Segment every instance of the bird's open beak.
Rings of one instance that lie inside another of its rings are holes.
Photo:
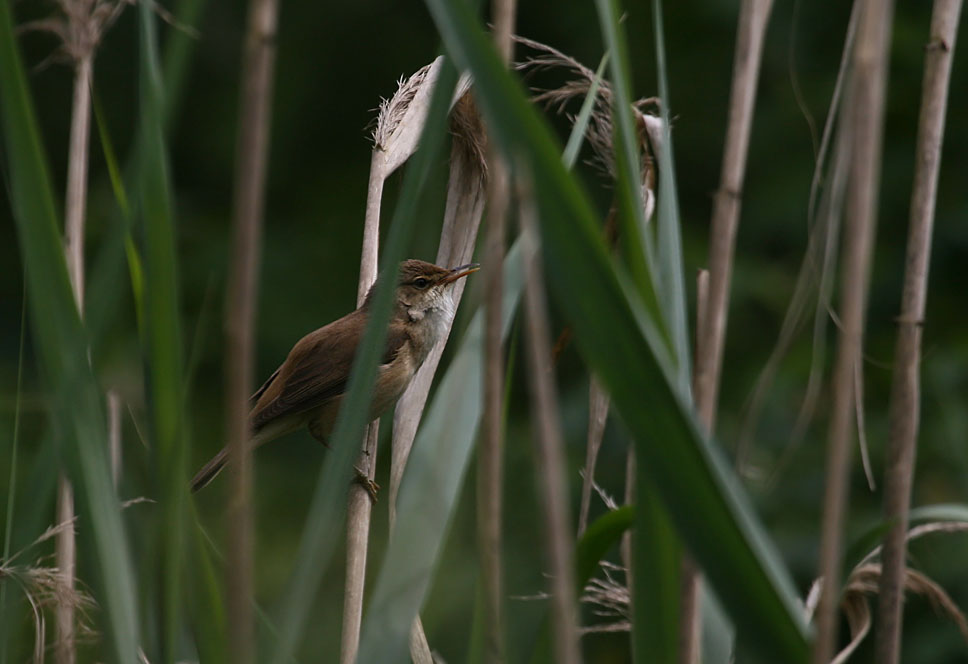
[[[476,263],[472,263],[452,269],[448,275],[443,279],[441,283],[448,284],[479,270],[480,269],[480,265]]]

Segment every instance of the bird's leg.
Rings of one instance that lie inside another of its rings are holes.
[[[362,485],[366,490],[374,503],[378,501],[378,493],[380,486],[373,480],[369,478],[368,474],[361,470],[358,466],[354,466],[355,476],[354,481]]]

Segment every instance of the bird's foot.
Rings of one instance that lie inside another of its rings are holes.
[[[375,503],[378,499],[378,492],[381,487],[362,470],[354,465],[355,475],[354,481],[363,486],[370,496],[371,500]]]

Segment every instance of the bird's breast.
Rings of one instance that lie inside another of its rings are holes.
[[[416,350],[411,342],[407,342],[400,350],[391,362],[380,366],[375,384],[373,401],[371,405],[371,416],[375,418],[387,410],[403,393],[419,367],[421,358],[416,358]]]

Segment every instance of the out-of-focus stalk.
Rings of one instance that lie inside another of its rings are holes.
[[[710,241],[708,285],[708,300],[702,309],[702,329],[697,329],[696,363],[693,380],[694,398],[704,427],[710,435],[715,429],[731,274],[757,86],[764,38],[773,0],[744,0],[741,4],[730,101],[729,117],[722,166],[720,186],[715,196]],[[682,566],[678,661],[682,664],[693,664],[699,661],[701,625],[701,577],[699,568],[687,559]]]
[[[226,376],[227,424],[231,489],[229,508],[229,545],[227,555],[228,590],[228,624],[231,661],[243,664],[254,661],[255,649],[252,604],[252,581],[253,557],[251,490],[252,483],[250,437],[248,413],[254,370],[254,329],[265,194],[278,5],[278,0],[252,0],[249,8],[248,29],[244,50],[241,107],[236,163],[233,221],[234,231],[232,270],[228,287],[226,317]]]
[[[927,289],[931,242],[953,50],[962,4],[962,0],[935,0],[927,50],[915,164],[906,265],[895,357],[890,410],[890,427],[884,485],[884,503],[885,521],[891,524],[883,543],[875,660],[884,664],[898,664],[900,652],[904,586],[906,574],[906,541],[920,412],[920,383],[921,339]]]
[[[814,664],[827,664],[833,655],[837,638],[843,535],[850,467],[851,435],[856,394],[854,387],[857,364],[862,360],[863,333],[873,239],[875,234],[889,37],[893,14],[893,3],[889,0],[864,0],[853,61],[853,83],[845,111],[846,127],[853,139],[852,161],[847,199],[844,248],[841,272],[842,288],[839,316],[841,324],[833,376],[826,473],[818,576],[822,578],[822,589],[816,618],[817,632],[812,655]]]
[[[503,447],[504,357],[502,339],[502,317],[503,279],[502,270],[510,194],[508,165],[494,147],[490,146],[488,157],[488,212],[484,263],[488,266],[485,288],[484,394],[483,430],[478,449],[477,503],[479,548],[484,611],[484,662],[498,663],[505,661],[505,643],[503,627],[503,590],[501,544],[503,493]],[[493,0],[492,5],[495,44],[504,63],[509,64],[513,49],[512,36],[515,22],[516,0]]]
[[[536,450],[536,463],[547,550],[550,562],[552,618],[555,661],[561,664],[576,664],[581,661],[577,623],[578,615],[574,573],[574,533],[569,526],[567,481],[563,439],[559,417],[545,299],[544,281],[540,267],[540,250],[525,268],[525,310],[527,346],[527,369],[531,398],[533,437]],[[526,190],[520,191],[522,231],[527,242],[538,243],[536,214]]]
[[[88,173],[88,161],[90,122],[90,88],[92,83],[93,51],[80,54],[75,63],[75,69],[65,211],[65,238],[68,271],[78,311],[83,318],[84,304],[84,242]],[[57,640],[55,658],[58,664],[72,664],[76,659],[74,606],[69,602],[58,602],[56,610]],[[76,544],[74,527],[67,527],[60,531],[56,540],[56,560],[62,583],[67,592],[73,591],[75,584]],[[69,480],[62,476],[58,482],[57,523],[70,523],[75,517],[73,489]]]

